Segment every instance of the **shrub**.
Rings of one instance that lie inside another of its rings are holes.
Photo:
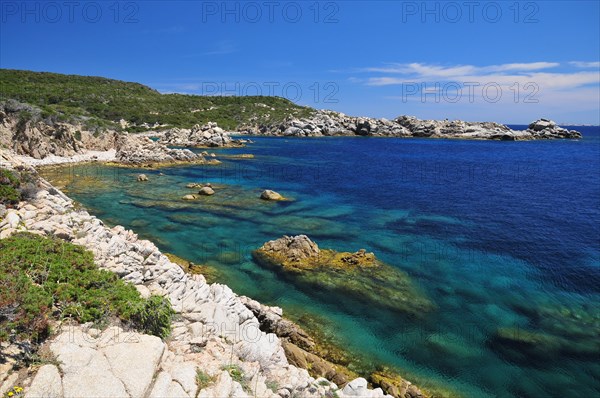
[[[169,302],[161,297],[152,297],[147,300],[143,299],[133,285],[125,283],[115,274],[108,271],[98,269],[93,262],[93,254],[81,247],[55,238],[47,238],[27,233],[19,233],[0,241],[0,341],[5,340],[12,336],[19,339],[42,340],[49,335],[49,319],[54,318],[59,319],[68,317],[80,322],[103,322],[115,316],[137,328],[142,331],[164,337],[169,333],[172,311]]]
[[[138,305],[131,317],[134,327],[142,332],[151,334],[163,338],[167,337],[171,331],[171,322],[174,312],[167,298],[160,296],[152,296],[148,299]]]
[[[0,203],[5,204],[9,204],[13,205],[18,203],[20,199],[20,194],[18,190],[20,183],[18,177],[11,171],[4,169],[0,169]]]

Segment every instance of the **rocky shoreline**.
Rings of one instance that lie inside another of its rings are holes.
[[[251,135],[283,136],[290,137],[356,136],[441,138],[454,139],[497,140],[517,141],[526,140],[553,139],[578,139],[583,137],[580,132],[559,127],[555,122],[547,119],[540,119],[531,123],[526,130],[520,131],[513,130],[505,125],[492,122],[478,122],[427,120],[422,120],[412,116],[400,116],[392,120],[349,116],[338,112],[326,110],[315,111],[311,117],[302,119],[290,118],[279,124],[265,124],[250,126],[242,126],[239,130],[243,133]]]
[[[207,283],[203,275],[189,275],[159,251],[153,243],[139,239],[135,233],[118,226],[111,228],[84,210],[78,209],[70,199],[45,180],[39,179],[39,190],[32,199],[21,202],[1,216],[0,239],[21,231],[60,238],[82,246],[93,252],[95,261],[99,268],[111,271],[135,286],[144,297],[154,294],[168,297],[177,315],[172,325],[172,334],[167,340],[126,330],[115,324],[102,332],[89,325],[58,325],[57,333],[44,346],[57,361],[38,368],[22,369],[18,372],[11,369],[19,356],[19,346],[1,346],[6,361],[0,368],[3,393],[14,384],[24,387],[30,397],[42,396],[185,397],[293,397],[381,397],[385,395],[381,388],[369,389],[367,379],[358,378],[340,386],[324,378],[312,378],[307,370],[292,365],[285,355],[291,345],[296,346],[289,337],[294,333],[302,338],[293,341],[309,341],[304,332],[283,320],[281,308],[263,306],[248,298],[238,296],[225,285]],[[34,170],[11,153],[2,149],[2,167]],[[423,396],[419,390],[405,381],[406,387],[403,397]],[[199,370],[210,378],[211,384],[200,388],[197,378]]]
[[[232,148],[245,146],[252,141],[232,138],[231,134],[291,137],[360,136],[377,137],[405,137],[514,141],[552,139],[579,139],[583,136],[577,131],[564,129],[549,119],[539,119],[531,123],[526,130],[517,131],[501,124],[490,122],[479,122],[423,120],[410,116],[401,116],[392,120],[348,116],[338,112],[326,110],[315,111],[310,117],[298,119],[290,117],[280,124],[239,125],[236,132],[226,132],[214,122],[195,126],[190,129],[172,128],[163,131],[133,134],[111,130],[87,131],[83,125],[37,119],[23,120],[20,115],[40,111],[29,105],[13,101],[0,106],[0,147],[8,148],[30,164],[37,166],[70,162],[104,161],[124,165],[138,165],[153,167],[177,164],[219,164],[218,160],[204,152],[199,154],[183,148]]]

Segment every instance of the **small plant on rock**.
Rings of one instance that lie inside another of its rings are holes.
[[[206,388],[213,384],[215,380],[215,377],[208,374],[202,370],[198,368],[196,371],[196,382],[199,390],[205,389]]]

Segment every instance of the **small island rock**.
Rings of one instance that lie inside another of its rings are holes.
[[[207,186],[204,186],[204,187],[200,189],[198,193],[201,195],[209,196],[214,195],[215,192],[214,191],[211,187]]]
[[[264,200],[278,201],[279,200],[285,200],[285,198],[277,192],[270,190],[264,190],[261,195],[260,198]]]

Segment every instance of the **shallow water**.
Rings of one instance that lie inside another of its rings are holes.
[[[394,366],[419,385],[445,388],[470,397],[502,397],[593,396],[600,391],[600,347],[600,131],[597,127],[580,128],[586,139],[579,141],[500,142],[405,139],[332,138],[312,139],[256,138],[250,147],[222,151],[229,154],[252,153],[255,159],[228,159],[220,166],[179,167],[145,172],[151,181],[139,184],[134,177],[141,171],[100,166],[77,166],[54,172],[50,179],[67,181],[67,193],[108,223],[121,224],[154,241],[163,250],[218,269],[221,280],[237,292],[280,307],[297,320],[303,313],[317,318],[321,328],[360,359],[360,368],[381,363]],[[271,238],[306,233],[323,248],[352,251],[362,248],[375,252],[378,258],[408,273],[423,294],[436,305],[434,310],[417,317],[395,313],[337,295],[296,286],[253,262],[250,253]],[[179,199],[188,192],[187,182],[213,182],[217,194],[188,203]],[[294,201],[271,203],[257,199],[263,189],[274,189]]]

